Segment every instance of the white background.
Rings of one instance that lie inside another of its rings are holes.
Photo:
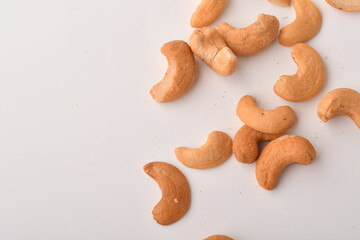
[[[325,124],[318,119],[316,109],[322,94],[339,87],[347,87],[360,90],[359,74],[360,36],[360,13],[349,13],[336,10],[322,0],[315,1],[323,15],[323,26],[320,33],[308,43],[318,51],[327,65],[328,78],[324,90],[312,100],[300,103],[290,103],[279,98],[271,89],[281,74],[294,74],[297,68],[290,55],[291,48],[283,47],[276,42],[256,56],[239,58],[237,72],[229,77],[220,77],[197,59],[198,80],[189,93],[174,103],[160,104],[153,101],[147,91],[162,78],[167,68],[166,58],[160,54],[161,45],[169,41],[179,39],[187,41],[192,31],[189,22],[192,14],[200,1],[140,0],[127,1],[121,0],[2,0],[0,6],[0,240],[80,240],[150,239],[165,240],[201,239],[216,233],[246,240],[283,239],[360,239],[360,135],[356,125],[347,117],[338,117]],[[205,142],[208,133],[214,130],[224,131],[233,137],[242,124],[235,114],[235,107],[239,98],[247,93],[255,96],[261,107],[269,109],[281,105],[290,105],[298,114],[298,123],[288,132],[306,137],[312,142],[318,153],[316,160],[309,166],[292,165],[283,173],[277,188],[272,191],[263,190],[257,184],[253,165],[240,164],[233,157],[219,167],[202,171],[185,168],[174,158],[173,149],[178,146],[199,147]],[[192,191],[191,208],[184,218],[170,226],[160,226],[152,219],[151,210],[162,196],[157,185],[141,168],[150,161],[164,161],[174,164],[187,175]],[[224,13],[213,26],[224,20],[238,27],[244,27],[254,22],[258,14],[265,13],[277,16],[283,26],[293,21],[295,15],[292,8],[278,6],[263,0],[232,0]]]

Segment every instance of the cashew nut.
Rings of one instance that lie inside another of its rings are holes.
[[[302,43],[296,43],[292,50],[292,56],[294,60],[298,65],[298,69],[296,74],[291,76],[285,75],[281,76],[275,85],[274,90],[277,95],[286,100],[296,102],[308,100],[318,94],[322,90],[325,80],[325,66],[321,57],[313,48],[306,44]]]
[[[260,14],[258,17],[256,22],[245,28],[237,29],[224,22],[218,25],[218,29],[220,33],[223,37],[225,41],[230,48],[236,55],[243,56],[249,56],[257,53],[263,50],[269,46],[273,42],[277,36],[279,29],[279,22],[277,18],[270,15]]]
[[[251,163],[255,162],[259,154],[258,145],[258,141],[270,141],[275,139],[283,135],[282,133],[274,134],[269,134],[260,132],[255,130],[245,125],[239,129],[234,138],[233,143],[233,152],[236,158],[239,162],[246,163]]]
[[[296,43],[305,42],[309,40],[315,36],[320,30],[322,23],[322,17],[320,12],[314,3],[310,0],[294,0],[293,3],[295,9],[296,15],[296,20],[291,23],[280,30],[279,41],[281,45],[286,46],[292,46],[296,44]]]
[[[316,156],[316,152],[314,148],[310,142],[306,139],[302,137],[298,136],[289,135],[285,135],[270,142],[262,151],[256,163],[256,177],[258,182],[260,186],[268,190],[271,190],[276,187],[280,173],[289,165],[293,163],[296,163],[304,165],[310,164]]]
[[[189,46],[186,42],[177,40],[169,42],[163,45],[161,49],[162,54],[164,54],[167,59],[168,63],[168,68],[166,73],[163,79],[150,90],[150,93],[154,100],[158,102],[168,102],[173,101],[177,99],[183,95],[189,90],[193,83],[195,79],[195,63],[194,56]]]
[[[205,27],[203,28],[194,30],[190,38],[190,46],[195,56],[199,57],[209,66],[216,72],[221,75],[226,76],[231,75],[235,71],[237,63],[237,59],[233,52],[227,46],[224,40],[220,34],[216,29],[209,27]]]
[[[318,106],[317,112],[320,119],[325,122],[337,115],[346,115],[350,117],[354,121],[358,128],[360,128],[360,93],[354,90],[346,88],[340,88],[332,91],[326,94],[321,100]]]
[[[360,0],[326,0],[330,5],[338,9],[345,11],[351,12],[360,11]]]
[[[177,158],[181,163],[190,168],[199,169],[206,169],[215,167],[220,165],[226,161],[230,157],[232,153],[232,139],[225,133],[218,131],[212,131],[208,136],[206,143],[202,147],[195,149],[191,149],[183,147],[176,148],[174,152]]]
[[[276,134],[277,133],[283,133],[288,129],[293,126],[296,121],[296,115],[294,111],[288,106],[281,106],[271,110],[265,110],[261,108],[256,105],[256,100],[252,96],[246,95],[240,99],[237,105],[236,113],[240,120],[250,127],[260,132]]]
[[[154,208],[152,212],[153,216],[157,223],[164,225],[168,225],[173,223],[181,219],[185,215],[188,210],[190,206],[190,188],[187,180],[181,171],[174,166],[170,164],[163,162],[152,162],[144,165],[144,171],[157,182],[161,190],[162,194],[162,198]]]
[[[209,237],[203,240],[235,240],[231,238],[224,235],[213,235]]]
[[[201,3],[193,14],[191,20],[191,26],[195,28],[199,28],[207,26],[214,22],[217,18],[221,15],[225,8],[227,3],[227,0],[202,0],[202,2]]]
[[[267,1],[271,2],[284,6],[290,6],[291,4],[291,0],[269,0]]]

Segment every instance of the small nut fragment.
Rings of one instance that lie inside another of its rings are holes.
[[[269,0],[267,1],[272,2],[278,4],[282,6],[290,6],[291,4],[291,0]]]
[[[228,48],[224,40],[220,34],[216,29],[209,27],[202,27],[204,28],[194,30],[190,38],[190,46],[195,56],[200,58],[217,73],[223,76],[227,76],[232,74],[235,71],[237,63],[237,58],[231,50],[232,49]]]
[[[202,0],[202,2],[201,3],[193,14],[191,20],[191,26],[195,28],[199,28],[207,26],[214,22],[217,18],[221,15],[225,8],[227,3],[227,0]]]
[[[239,129],[239,130],[236,134],[233,141],[233,152],[236,158],[239,162],[246,163],[251,163],[255,162],[259,154],[258,143],[260,141],[270,141],[275,139],[283,135],[282,133],[274,134],[269,134],[260,132],[255,130],[245,125]]]
[[[322,23],[322,18],[321,14],[319,10],[314,3],[310,0],[294,0],[293,3],[295,9],[296,15],[296,19],[290,24],[286,26],[280,30],[279,41],[281,45],[286,46],[292,46],[298,43],[302,42],[306,42],[315,36],[320,30]]]
[[[340,88],[332,91],[326,94],[321,100],[318,106],[317,112],[319,117],[322,121],[326,122],[335,116],[342,115],[346,115],[350,117],[354,122],[360,129],[360,93],[352,89],[344,88]]]
[[[169,42],[163,45],[161,51],[167,59],[168,63],[168,68],[166,73],[163,79],[151,89],[150,93],[154,100],[158,102],[168,102],[173,101],[184,95],[191,87],[195,79],[195,63],[194,56],[189,46],[186,42],[177,40]]]
[[[256,105],[256,100],[252,96],[246,95],[240,99],[237,105],[236,113],[240,120],[250,127],[260,132],[276,134],[277,133],[283,133],[288,129],[293,126],[296,121],[296,115],[294,111],[288,106],[281,106],[271,110],[265,110],[261,108]]]
[[[306,44],[302,43],[298,43],[293,47],[292,52],[292,56],[294,60],[298,65],[298,69],[296,74],[291,76],[285,75],[281,76],[275,85],[274,88],[275,93],[282,98],[289,101],[298,102],[307,100],[315,96],[322,90],[325,80],[326,71],[325,70],[325,66],[321,57],[313,48]]]
[[[360,11],[360,0],[326,0],[330,5],[340,10],[351,12]]]
[[[181,219],[185,215],[188,210],[190,206],[190,198],[191,200],[190,188],[187,180],[183,174],[179,169],[172,165],[164,162],[152,162],[144,165],[144,171],[157,182],[161,190],[162,194],[162,198],[154,208],[152,212],[153,216],[157,223],[164,225],[168,225],[173,223]]]
[[[224,235],[213,235],[209,237],[204,239],[205,240],[235,240],[231,238]]]
[[[215,167],[220,165],[226,161],[230,157],[232,153],[232,139],[225,133],[218,131],[214,131],[209,134],[206,143],[202,147],[195,149],[191,149],[183,147],[176,148],[174,152],[177,158],[181,163],[190,168],[199,169],[206,169]]]
[[[219,24],[218,29],[220,33],[223,37],[225,41],[230,48],[236,55],[243,56],[248,56],[253,55],[263,50],[269,46],[273,42],[277,36],[279,29],[279,22],[277,18],[270,15],[260,14],[255,22],[251,25],[245,28],[237,29],[224,22]]]
[[[316,152],[314,148],[310,142],[306,139],[302,137],[298,136],[289,135],[285,135],[270,142],[262,151],[256,163],[256,177],[258,182],[260,186],[268,190],[271,190],[276,187],[280,173],[289,165],[293,163],[296,163],[304,165],[310,164],[316,156]]]

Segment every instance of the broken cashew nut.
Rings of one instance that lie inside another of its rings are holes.
[[[271,190],[275,188],[277,184],[279,176],[283,170],[285,168],[292,163],[296,163],[304,165],[310,164],[316,156],[316,152],[314,148],[310,142],[306,139],[302,137],[290,135],[286,135],[281,137],[270,142],[262,151],[256,163],[256,177],[258,182],[260,186],[267,190]]]
[[[270,141],[275,139],[283,135],[282,133],[274,134],[269,134],[260,132],[253,129],[246,125],[245,125],[239,129],[234,138],[233,143],[233,152],[236,158],[239,162],[246,163],[251,163],[255,162],[259,154],[258,142],[263,141]]]
[[[221,15],[225,8],[227,3],[227,0],[202,0],[202,2],[201,3],[193,14],[191,20],[191,26],[195,28],[199,28],[207,26],[214,22],[217,18]]]
[[[279,22],[277,18],[270,15],[260,14],[258,17],[256,22],[249,26],[245,28],[237,29],[224,22],[218,25],[218,29],[220,33],[223,37],[225,41],[230,48],[236,55],[243,56],[248,56],[253,55],[265,49],[274,41],[278,34],[279,28]]]
[[[313,97],[319,93],[322,89],[325,81],[325,77],[326,73],[325,66],[321,57],[313,48],[306,44],[302,43],[298,43],[293,47],[292,52],[292,56],[294,60],[298,65],[298,69],[296,74],[291,76],[285,75],[281,76],[275,85],[274,88],[275,93],[282,98],[289,101],[298,102],[307,100]]]
[[[190,168],[199,169],[206,169],[215,167],[220,165],[226,161],[232,154],[232,139],[225,133],[218,131],[212,131],[208,136],[206,143],[202,147],[195,149],[191,149],[183,147],[176,148],[174,152],[177,158],[181,163]]]
[[[222,76],[226,76],[231,75],[235,71],[237,64],[237,58],[234,54],[230,48],[228,48],[224,40],[220,34],[216,29],[209,27],[202,27],[204,28],[194,30],[190,38],[190,46],[195,56],[200,58],[210,67],[216,72]]]
[[[162,198],[154,208],[152,212],[153,216],[157,223],[164,225],[168,225],[173,223],[177,221],[183,217],[189,209],[190,205],[190,200],[191,196],[190,192],[190,188],[187,180],[181,171],[174,166],[170,164],[163,162],[152,162],[144,165],[144,171],[157,182],[161,190],[162,194]]]
[[[360,129],[360,93],[354,90],[346,88],[340,88],[332,91],[323,96],[318,106],[317,112],[319,117],[322,121],[326,122],[335,116],[342,115],[346,115],[350,117],[354,122]]]
[[[256,100],[252,96],[246,95],[240,99],[237,105],[236,113],[240,120],[253,129],[259,131],[259,132],[275,134],[284,132],[288,129],[293,126],[296,121],[296,115],[294,111],[288,106],[281,106],[271,110],[265,110],[261,108],[256,105]]]
[[[213,235],[209,237],[204,239],[205,240],[235,240],[231,238],[224,235]]]
[[[335,8],[336,8],[340,10],[351,12],[360,11],[360,0],[326,0],[329,4]]]
[[[270,2],[275,3],[282,6],[290,6],[291,4],[291,0],[267,0]]]
[[[189,46],[186,42],[177,40],[169,42],[163,45],[161,52],[166,56],[168,63],[168,68],[166,73],[163,79],[151,89],[150,93],[154,100],[158,102],[168,102],[173,101],[184,95],[191,87],[195,79],[195,63],[194,56]]]
[[[320,12],[314,3],[310,0],[294,0],[293,4],[295,9],[296,15],[296,20],[291,23],[280,30],[279,41],[281,45],[286,46],[292,46],[298,43],[302,42],[306,42],[315,36],[320,30],[322,23],[322,17]]]

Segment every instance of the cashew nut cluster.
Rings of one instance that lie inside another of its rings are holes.
[[[351,12],[360,11],[360,0],[326,0],[330,5],[340,10]]]
[[[204,239],[205,240],[235,240],[227,236],[223,235],[213,235],[209,237]]]
[[[290,6],[291,4],[291,0],[267,0],[270,2],[275,3],[282,6]]]
[[[227,0],[202,0],[202,2],[201,3],[193,14],[191,20],[191,26],[195,28],[199,28],[207,26],[214,22],[222,13],[224,10],[227,4]]]

